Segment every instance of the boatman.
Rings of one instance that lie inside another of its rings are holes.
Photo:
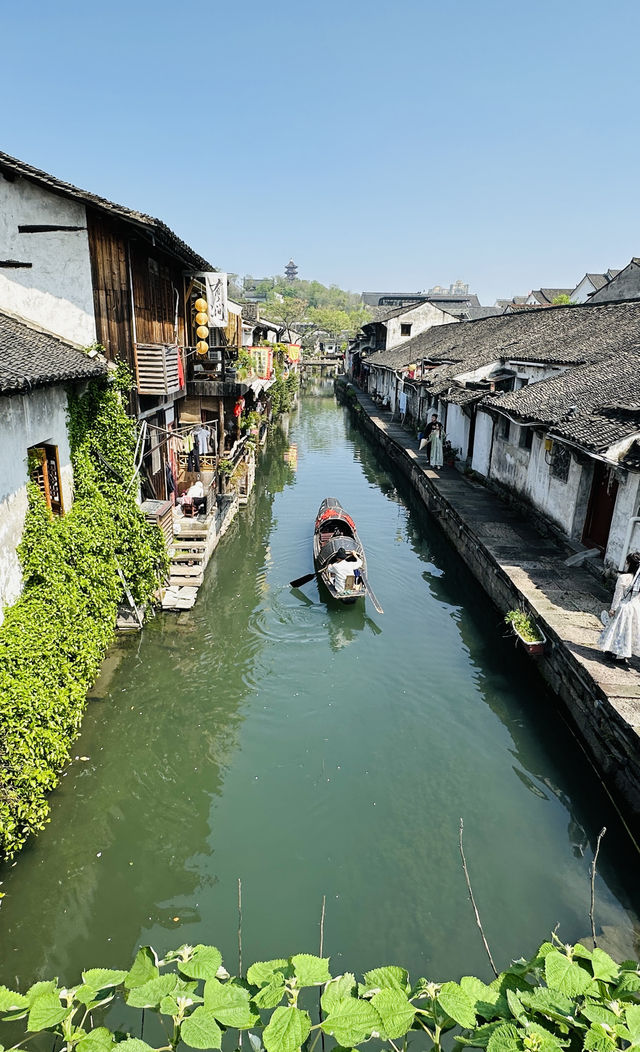
[[[341,547],[337,553],[337,561],[331,564],[331,570],[334,586],[338,592],[346,590],[346,580],[349,575],[353,575],[357,579],[360,575],[355,572],[363,566],[362,560],[356,555],[352,553],[348,556],[344,548]]]

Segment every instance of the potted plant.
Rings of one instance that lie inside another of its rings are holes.
[[[546,642],[546,637],[530,615],[521,609],[508,611],[505,616],[505,621],[510,627],[525,649],[530,655],[537,656],[543,653]]]

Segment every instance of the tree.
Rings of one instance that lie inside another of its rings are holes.
[[[573,302],[568,294],[564,293],[556,296],[552,299],[552,305],[565,305],[570,304]]]
[[[287,336],[287,342],[293,342],[293,334],[299,334],[307,322],[307,305],[305,301],[294,296],[284,296],[279,300],[267,303],[263,309],[264,316],[277,323],[282,325]]]

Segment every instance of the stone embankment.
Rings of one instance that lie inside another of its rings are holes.
[[[339,397],[346,401],[361,429],[383,449],[391,461],[405,476],[450,541],[501,612],[521,607],[531,613],[548,638],[544,653],[538,658],[523,657],[523,661],[535,661],[536,669],[563,704],[574,731],[609,794],[636,838],[640,838],[640,665],[635,660],[631,669],[606,663],[596,644],[601,628],[598,614],[609,605],[611,594],[586,570],[564,563],[575,552],[555,537],[543,536],[527,518],[490,491],[450,467],[435,471],[426,464],[426,455],[419,452],[417,440],[358,388],[348,387],[340,378],[336,385]]]

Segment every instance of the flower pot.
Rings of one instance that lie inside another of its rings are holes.
[[[516,627],[512,625],[514,633],[522,646],[530,656],[538,657],[544,652],[546,641],[546,637],[540,628],[536,626],[538,632],[542,638],[534,642],[525,640]]]

